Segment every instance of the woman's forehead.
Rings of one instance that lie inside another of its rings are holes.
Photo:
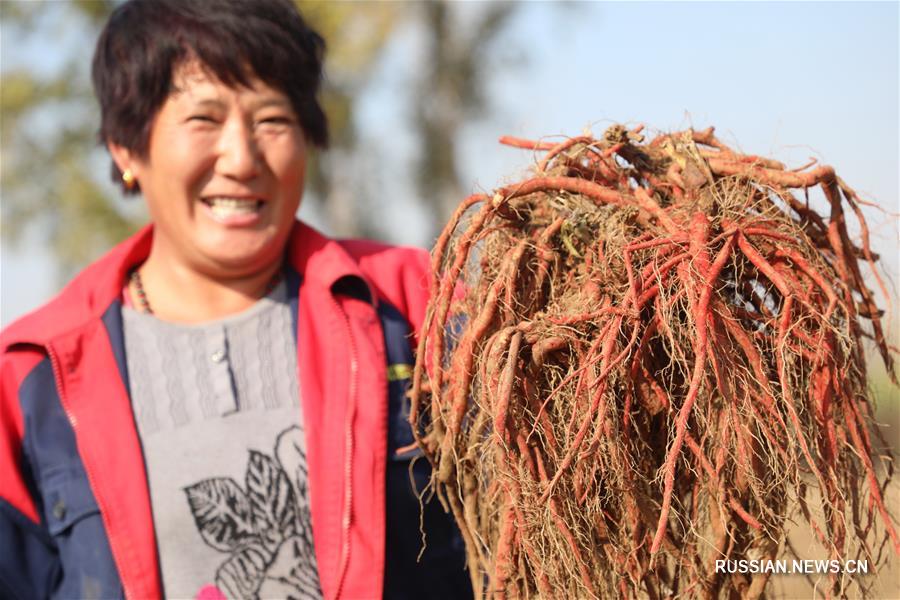
[[[178,99],[188,101],[210,101],[223,100],[228,96],[235,94],[246,96],[250,95],[264,98],[267,104],[275,102],[291,105],[287,96],[282,90],[273,87],[261,80],[251,71],[248,75],[246,85],[239,82],[226,83],[216,76],[212,69],[196,60],[183,63],[175,68],[172,77],[172,87],[169,99],[174,100]]]

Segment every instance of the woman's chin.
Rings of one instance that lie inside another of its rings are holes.
[[[237,232],[233,231],[226,235],[217,236],[206,243],[198,245],[197,250],[203,262],[224,276],[244,276],[267,269],[274,262],[280,261],[283,253],[283,243],[280,248],[278,242],[270,232]]]

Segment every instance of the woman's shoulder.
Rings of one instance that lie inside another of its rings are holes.
[[[80,272],[59,292],[47,302],[16,320],[0,332],[0,350],[5,352],[11,345],[20,344],[45,345],[56,338],[100,319],[120,295],[125,273],[138,256],[145,256],[149,244],[150,234],[148,229],[144,229],[115,247]]]
[[[417,269],[423,271],[427,271],[429,260],[429,253],[424,249],[411,246],[396,245],[365,239],[346,239],[338,241],[343,248],[364,268],[376,269],[382,271],[389,271],[397,269]]]
[[[405,315],[415,325],[423,316],[428,297],[430,270],[430,257],[427,251],[417,247],[393,245],[375,241],[359,239],[338,241],[341,245],[353,258],[366,278],[372,284],[382,300],[386,300]]]
[[[67,332],[81,327],[94,316],[93,307],[84,293],[83,280],[81,275],[74,279],[53,297],[41,305],[20,317],[4,328],[0,334],[0,347],[5,352],[12,346],[22,344],[44,346]]]

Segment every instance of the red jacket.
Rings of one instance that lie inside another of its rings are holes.
[[[377,307],[382,301],[394,306],[417,332],[423,319],[427,297],[428,255],[423,251],[359,241],[336,243],[298,221],[293,229],[287,251],[288,262],[303,277],[298,296],[298,350],[303,417],[306,430],[311,512],[320,583],[325,598],[370,598],[381,597],[385,564],[385,466],[387,462],[387,387],[385,344]],[[48,356],[59,401],[74,434],[75,444],[99,511],[125,596],[131,598],[159,597],[161,591],[146,475],[128,393],[114,353],[116,346],[103,322],[119,297],[128,271],[148,257],[153,233],[149,226],[86,269],[50,303],[9,326],[0,336],[2,363],[0,370],[0,507],[14,523],[26,519],[37,525],[50,520],[54,508],[40,505],[33,491],[35,475],[23,470],[23,462],[38,450],[23,449],[24,439],[41,424],[23,412],[22,388],[40,385],[26,380]],[[10,549],[8,523],[0,525],[0,551]]]

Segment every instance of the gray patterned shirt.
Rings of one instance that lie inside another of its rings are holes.
[[[305,445],[291,314],[284,282],[246,311],[224,319],[193,325],[168,323],[128,307],[122,309],[131,398],[146,465],[164,590],[168,598],[216,598],[218,592],[228,598],[320,598],[310,518]]]

